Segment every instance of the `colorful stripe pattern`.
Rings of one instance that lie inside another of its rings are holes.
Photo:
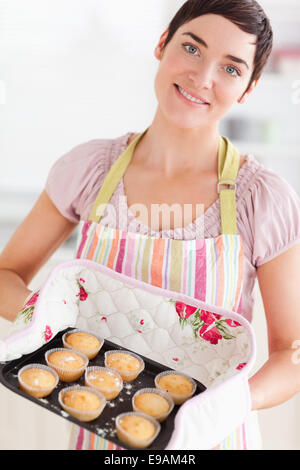
[[[81,242],[78,247],[77,258],[86,259],[102,264],[117,272],[166,290],[182,293],[210,304],[239,312],[241,298],[244,262],[243,243],[238,235],[223,235],[215,239],[203,239],[186,241],[158,238],[151,238],[135,233],[129,233],[90,222],[82,223],[80,235]]]
[[[96,435],[74,425],[72,425],[71,443],[69,448],[77,450],[126,450],[121,447]],[[248,450],[247,438],[247,427],[246,422],[229,435],[219,444],[211,450]]]

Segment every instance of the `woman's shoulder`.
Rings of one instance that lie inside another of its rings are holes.
[[[94,139],[77,145],[58,159],[54,164],[50,170],[46,182],[45,189],[48,195],[59,210],[64,216],[73,222],[78,222],[90,198],[94,197],[94,193],[100,188],[105,176],[115,161],[128,144],[128,140],[132,134],[127,133],[119,137],[108,139]]]
[[[292,197],[298,203],[300,200],[295,188],[281,175],[277,172],[265,165],[256,158],[251,153],[242,157],[244,162],[240,169],[237,184],[238,188],[237,189],[239,199],[248,198],[256,198],[261,199],[261,202],[271,200],[281,201],[287,197]]]
[[[300,199],[295,189],[285,178],[260,162],[253,155],[248,155],[245,163],[240,171],[239,178],[239,183],[237,191],[237,209],[240,225],[247,239],[252,247],[252,259],[253,265],[258,266],[272,259],[289,248],[300,240]]]
[[[78,144],[59,158],[54,164],[64,166],[73,165],[79,163],[83,163],[98,164],[102,162],[109,162],[117,153],[120,150],[126,145],[132,133],[128,133],[115,138],[110,138],[106,139],[102,138],[98,138]]]

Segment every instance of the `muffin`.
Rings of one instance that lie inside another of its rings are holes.
[[[59,380],[57,373],[52,369],[46,366],[38,364],[32,364],[24,367],[18,372],[18,380],[19,388],[35,398],[43,398],[51,394],[57,385]]]
[[[139,411],[150,416],[155,419],[159,422],[163,422],[169,415],[172,411],[174,407],[174,403],[171,397],[164,391],[153,388],[147,388],[137,391],[133,397],[132,401],[133,411]]]
[[[135,380],[138,376],[144,369],[145,365],[143,360],[137,355],[133,353],[126,351],[114,350],[116,351],[107,351],[105,354],[105,366],[115,370],[121,375],[123,381],[128,382]]]
[[[172,398],[176,405],[181,405],[186,401],[193,396],[196,390],[196,384],[194,380],[188,376],[176,371],[167,371],[159,374],[155,377],[155,384],[156,388],[166,391]]]
[[[53,368],[57,373],[61,381],[66,382],[71,382],[75,381],[82,376],[88,364],[88,358],[80,352],[76,352],[68,349],[58,348],[46,352],[45,357],[47,363],[49,367]]]
[[[92,388],[95,388],[99,391],[105,396],[107,400],[111,400],[117,397],[121,391],[123,387],[123,382],[122,378],[119,373],[114,370],[109,368],[99,367],[90,367],[86,369],[85,376],[85,385]]]
[[[87,422],[92,421],[98,418],[102,412],[106,404],[106,400],[104,396],[96,390],[86,387],[75,386],[63,389],[59,394],[58,400],[61,406],[67,413],[83,422]]]
[[[69,332],[68,332],[63,335],[63,341],[64,347],[70,349],[74,349],[83,353],[88,359],[92,359],[96,357],[100,350],[104,342],[102,339],[93,334],[86,332],[82,330],[74,330]]]
[[[159,434],[161,427],[159,423],[151,417],[138,412],[121,413],[116,419],[116,429],[119,440],[125,444],[131,447],[142,449],[150,446]]]

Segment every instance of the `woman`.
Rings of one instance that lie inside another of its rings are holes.
[[[255,88],[271,52],[273,36],[269,21],[261,7],[253,0],[189,0],[183,5],[161,37],[154,54],[160,63],[155,83],[158,108],[151,126],[142,134],[127,134],[115,140],[97,140],[78,146],[56,163],[49,176],[45,190],[30,213],[10,240],[0,257],[0,273],[1,315],[12,321],[30,293],[27,285],[45,262],[70,235],[80,220],[98,222],[103,214],[102,224],[118,229],[152,237],[186,241],[198,238],[216,238],[235,229],[243,241],[245,250],[243,284],[240,303],[235,309],[251,321],[252,315],[254,282],[257,275],[265,309],[269,338],[269,360],[250,380],[252,410],[268,408],[284,402],[300,391],[300,369],[293,359],[293,342],[300,338],[300,322],[298,316],[300,304],[298,267],[300,260],[300,200],[289,185],[250,156],[241,156],[232,185],[222,185],[219,176],[220,121],[235,103],[244,103]],[[110,183],[108,176],[110,168],[131,144],[131,160],[104,204],[111,204],[104,213],[98,212],[98,194],[104,182]],[[95,441],[85,431],[78,430],[73,444],[78,448],[95,448]],[[232,196],[236,202],[236,210],[229,222],[221,211]],[[174,203],[179,208],[172,224],[163,217]],[[160,204],[166,204],[161,220],[154,211]],[[78,257],[88,256],[87,251],[80,249]],[[239,448],[251,448],[250,439]],[[126,195],[127,203],[121,197]],[[190,211],[183,210],[188,205]]]

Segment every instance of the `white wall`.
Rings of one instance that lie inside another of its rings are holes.
[[[161,2],[156,0],[150,2],[110,0],[109,2],[96,0],[17,0],[0,0],[0,78],[6,89],[6,98],[0,108],[0,149],[1,161],[0,188],[18,190],[25,189],[29,191],[42,189],[50,166],[61,155],[77,144],[95,138],[114,137],[132,130],[141,130],[147,126],[155,108],[153,80],[157,62],[153,53],[163,22]]]

